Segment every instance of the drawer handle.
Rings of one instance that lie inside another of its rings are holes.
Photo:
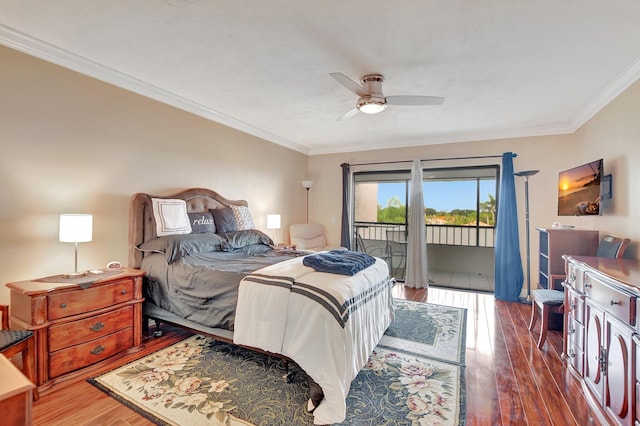
[[[105,324],[101,322],[97,322],[90,327],[89,328],[90,330],[96,332],[102,329],[105,325]]]
[[[568,334],[574,334],[576,331],[576,329],[572,328],[571,327],[568,331]]]
[[[90,351],[92,353],[90,354],[98,355],[104,351],[105,349],[103,346],[99,345]]]
[[[577,276],[576,277],[575,273],[572,272],[570,275],[570,281],[573,282],[576,280]]]
[[[574,351],[571,349],[570,348],[568,355],[570,356],[568,357],[574,358],[576,356]]]
[[[572,310],[574,310],[576,305],[575,306],[575,302],[574,301],[570,301],[569,305],[569,309]]]
[[[61,308],[63,309],[67,307],[67,304],[65,303],[61,303],[60,305],[60,309]]]
[[[584,286],[586,288],[591,288],[592,286],[592,284],[585,283]]]
[[[620,303],[620,302],[612,300],[610,300],[610,305],[619,305]]]
[[[125,289],[124,288],[121,292],[122,296],[123,295],[127,294],[127,290]]]

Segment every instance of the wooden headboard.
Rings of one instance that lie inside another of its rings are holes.
[[[227,199],[216,192],[205,188],[191,188],[175,194],[160,196],[142,193],[136,193],[131,197],[129,211],[129,255],[128,266],[134,268],[140,268],[143,257],[143,253],[135,248],[144,242],[157,238],[152,205],[152,198],[174,199],[182,199],[186,201],[187,208],[188,212],[201,212],[209,210],[233,205],[242,206],[249,206],[246,200],[231,200]]]

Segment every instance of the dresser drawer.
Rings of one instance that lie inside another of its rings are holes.
[[[623,322],[635,327],[635,322],[636,298],[625,292],[609,286],[597,278],[588,273],[584,274],[584,282],[585,294],[595,302],[603,307],[614,316]]]
[[[582,377],[584,370],[584,353],[581,349],[574,345],[569,345],[568,354],[569,362],[571,366],[574,370],[576,372]]]
[[[571,288],[566,288],[566,292],[568,300],[568,312],[572,315],[573,319],[581,324],[584,324],[584,297],[580,294],[575,291]]]
[[[74,315],[80,314],[126,302],[133,299],[133,281],[129,279],[112,282],[106,285],[97,286],[82,290],[76,290],[50,295],[48,299],[48,316],[49,320],[54,320]]]
[[[126,328],[131,327],[133,322],[133,306],[127,306],[127,307],[111,312],[85,319],[51,326],[49,330],[49,350],[52,352],[108,335],[116,331]]]
[[[567,338],[571,344],[583,351],[584,348],[584,326],[580,323],[575,320],[571,315],[568,315],[568,321]]]
[[[87,366],[103,360],[117,353],[131,348],[133,341],[133,331],[131,327],[126,329],[118,331],[110,335],[99,338],[88,342],[51,353],[49,359],[49,377],[53,378]]]
[[[577,291],[584,294],[583,280],[584,282],[584,271],[572,263],[569,262],[567,265],[567,273],[566,282]]]

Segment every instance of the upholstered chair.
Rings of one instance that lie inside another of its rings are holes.
[[[292,224],[289,228],[290,241],[291,245],[295,246],[296,250],[307,251],[321,251],[341,248],[341,247],[329,245],[325,234],[325,227],[321,224],[310,223],[312,224]]]
[[[538,318],[538,312],[539,310],[542,322],[540,326],[540,334],[537,343],[537,348],[542,348],[546,339],[551,313],[564,314],[564,291],[556,289],[537,289],[532,292],[532,312],[529,326],[529,330],[533,330]],[[626,249],[630,242],[629,238],[617,238],[606,234],[601,240],[595,254],[596,257],[615,258],[622,258]]]
[[[0,351],[6,358],[11,359],[21,353],[22,370],[25,375],[32,383],[36,383],[35,341],[34,340],[33,332],[28,330],[13,330],[9,329],[9,305],[0,305],[0,312],[2,316],[2,328],[0,331]],[[38,399],[38,393],[35,389],[33,393],[34,399]]]

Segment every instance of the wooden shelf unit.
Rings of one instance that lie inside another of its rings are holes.
[[[540,288],[562,290],[562,283],[565,279],[565,263],[562,256],[565,255],[595,256],[599,242],[599,231],[595,230],[588,230],[569,228],[549,228],[537,227],[539,234],[539,263],[538,286]]]

